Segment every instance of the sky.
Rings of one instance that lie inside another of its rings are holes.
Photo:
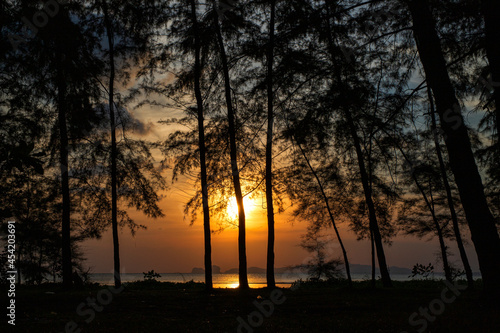
[[[128,229],[120,230],[120,252],[122,273],[139,273],[151,270],[162,273],[189,273],[195,267],[203,268],[204,256],[203,225],[200,214],[199,219],[190,226],[190,218],[184,216],[183,209],[189,197],[186,193],[194,192],[193,185],[184,180],[171,184],[169,177],[170,189],[162,194],[164,199],[159,203],[166,216],[156,219],[148,218],[138,212],[129,212],[136,222],[146,226],[147,230],[139,230],[133,237]],[[285,267],[305,263],[311,258],[310,254],[300,247],[301,237],[306,233],[307,222],[291,218],[292,207],[283,213],[276,215],[275,267]],[[410,268],[417,263],[426,264],[430,262],[434,264],[435,271],[442,271],[439,261],[439,248],[437,238],[427,241],[408,236],[399,235],[394,238],[391,246],[385,245],[385,252],[388,265]],[[267,227],[266,210],[262,208],[261,198],[246,203],[247,227],[247,255],[248,267],[266,267],[267,242]],[[212,263],[221,267],[222,271],[238,267],[238,233],[236,228],[228,228],[221,232],[212,234]],[[87,240],[81,246],[87,260],[85,264],[94,273],[111,273],[113,269],[113,252],[111,232],[107,231],[100,240]],[[150,130],[148,136],[150,140],[164,140],[171,130],[167,126],[157,124],[158,120],[181,116],[176,112],[161,109],[143,108],[134,112],[136,118],[145,123]],[[351,264],[371,265],[370,243],[366,240],[358,241],[355,234],[344,224],[339,227]],[[327,253],[334,258],[341,258],[341,252],[332,227],[325,231],[331,241]],[[465,234],[466,248],[473,271],[478,271],[477,259],[470,240],[470,234]],[[450,260],[456,267],[461,268],[460,258],[454,241],[446,240],[452,254]],[[213,226],[218,222],[212,218]]]

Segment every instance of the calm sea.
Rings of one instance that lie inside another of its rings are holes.
[[[192,280],[195,282],[204,282],[204,274],[178,273],[160,273],[161,277],[156,280],[163,282],[187,282]],[[213,274],[213,283],[215,288],[236,288],[238,285],[238,274]],[[275,273],[276,284],[281,287],[290,287],[293,282],[301,279],[306,280],[308,276],[303,273]],[[94,273],[90,275],[91,281],[106,285],[112,285],[114,282],[112,273]],[[266,274],[248,274],[249,283],[251,288],[260,288],[266,286]],[[144,280],[144,274],[140,273],[121,273],[122,282],[131,282]],[[353,274],[352,278],[356,281],[367,280],[371,277],[366,274]],[[400,281],[410,280],[407,275],[401,275],[395,274],[390,276],[393,280]]]

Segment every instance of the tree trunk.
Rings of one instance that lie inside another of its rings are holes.
[[[117,154],[116,131],[114,103],[114,83],[115,75],[114,52],[114,35],[112,25],[110,20],[106,1],[102,2],[104,14],[107,36],[109,47],[109,52],[110,72],[108,92],[109,96],[109,109],[111,137],[111,186],[112,214],[112,232],[113,240],[114,262],[114,279],[115,287],[117,288],[121,287],[119,241],[117,215],[117,203],[118,199],[117,192]]]
[[[448,151],[450,166],[454,175],[478,257],[485,289],[495,293],[500,291],[500,241],[493,216],[488,206],[481,178],[473,154],[467,128],[464,122],[456,95],[447,71],[446,64],[441,48],[440,41],[435,28],[435,22],[430,11],[428,0],[415,0],[408,3],[412,15],[414,36],[428,83],[434,94],[437,110],[445,137],[445,141]]]
[[[266,196],[267,208],[268,230],[267,265],[266,273],[267,283],[268,288],[275,288],[274,263],[275,257],[274,253],[275,233],[274,227],[273,190],[272,155],[273,147],[273,135],[274,115],[273,104],[274,100],[273,85],[273,74],[275,21],[275,0],[272,0],[270,5],[271,7],[271,13],[269,31],[269,41],[267,59],[267,86],[268,108],[268,122],[267,133],[266,156]]]
[[[411,176],[423,198],[426,205],[431,215],[438,238],[443,266],[444,271],[446,280],[451,282],[452,280],[451,269],[449,265],[447,254],[447,248],[445,244],[442,229],[438,219],[435,213],[435,210],[433,202],[432,193],[430,201],[423,187],[420,183],[415,172],[413,164],[410,158],[408,157],[399,145],[398,148],[405,160],[410,166],[411,170]]]
[[[229,67],[223,39],[218,16],[216,14],[216,5],[214,0],[214,24],[216,32],[223,70],[225,90],[225,97],[227,109],[228,119],[231,166],[232,172],[233,183],[238,210],[238,218],[239,222],[238,229],[238,241],[239,263],[239,289],[244,290],[249,289],[247,273],[246,242],[246,235],[245,214],[237,159],[236,127],[235,122],[235,115],[232,102],[230,78],[229,73]]]
[[[491,74],[491,83],[492,87],[487,87],[488,89],[493,88],[494,90],[493,96],[495,103],[495,113],[498,148],[500,151],[500,1],[496,0],[482,0],[482,5],[481,7],[485,23],[486,45],[486,51],[489,63],[489,66]]]
[[[445,274],[445,278],[447,281],[452,282],[452,275],[448,260],[447,247],[444,239],[443,230],[435,213],[435,208],[433,196],[431,191],[430,196],[429,209],[430,209],[434,223],[437,233],[440,246],[441,256],[443,265],[443,269]],[[429,187],[433,186],[429,178]]]
[[[346,250],[343,243],[334,218],[332,211],[330,207],[329,201],[320,179],[317,174],[310,162],[305,152],[298,141],[296,141],[297,144],[311,172],[315,178],[317,182],[328,212],[332,226],[333,227],[341,248],[344,260],[344,263],[348,280],[349,286],[352,290],[352,280],[350,270],[350,265],[348,259]]]
[[[61,51],[58,55],[57,83],[58,95],[57,105],[58,113],[58,121],[60,141],[59,146],[61,182],[62,198],[62,270],[63,286],[69,289],[72,285],[72,269],[71,246],[70,223],[70,195],[69,184],[68,163],[69,148],[67,128],[66,117],[67,109],[66,98],[67,90],[66,81],[63,70],[63,62],[64,56]]]
[[[439,136],[435,114],[432,92],[428,89],[429,100],[431,107],[430,114],[431,112],[431,127],[433,134],[437,157],[438,157],[441,175],[447,196],[447,201],[449,208],[453,226],[454,233],[466,276],[468,284],[468,288],[472,289],[474,285],[473,280],[473,275],[463,243],[460,231],[458,219],[454,204],[450,185],[448,179],[445,165],[439,143]]]
[[[195,0],[190,0],[194,34],[195,46],[195,70],[194,87],[197,104],[198,131],[199,137],[200,166],[201,172],[202,198],[204,225],[204,237],[205,253],[204,257],[205,269],[205,284],[207,291],[213,290],[212,273],[211,246],[211,240],[210,217],[208,199],[208,186],[206,160],[206,152],[204,130],[204,115],[203,100],[200,81],[201,73],[201,63],[200,56],[201,50],[199,26],[198,26]]]
[[[367,172],[359,138],[356,129],[355,123],[349,110],[344,112],[348,123],[355,148],[359,166],[362,185],[364,190],[365,200],[368,207],[369,217],[369,223],[376,249],[379,266],[382,282],[384,287],[392,287],[392,282],[389,274],[384,251],[382,238],[378,224],[375,207],[372,196],[372,191],[370,186]]]

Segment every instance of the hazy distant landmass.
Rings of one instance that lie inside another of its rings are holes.
[[[352,264],[351,263],[350,268],[352,274],[371,274],[372,269],[370,265]],[[223,272],[219,266],[214,265],[212,269],[213,269],[213,274],[239,274],[239,268],[232,268]],[[391,274],[411,274],[411,269],[394,266],[390,266],[389,270]],[[266,269],[258,267],[248,267],[248,274],[266,274]],[[286,273],[292,271],[292,270],[297,271],[296,268],[287,267],[275,268],[275,273]],[[193,274],[201,274],[206,271],[202,268],[194,267],[191,272]],[[380,274],[379,269],[380,268],[376,268],[376,274]]]
[[[191,274],[203,274],[205,272],[204,268],[200,268],[196,267],[192,269]],[[220,274],[221,272],[221,268],[219,267],[220,266],[214,265],[212,267],[212,273],[215,274]]]
[[[220,267],[214,265],[213,268],[213,274],[238,274],[240,269],[236,268],[232,268],[223,272],[222,272]],[[248,269],[248,273],[251,274],[262,274],[266,273],[266,269],[258,267],[249,267]],[[196,267],[192,269],[191,273],[194,274],[201,274],[205,272],[206,271],[202,268]],[[275,269],[275,273],[280,273],[289,272],[291,269],[288,267],[285,267],[281,268],[277,268]]]
[[[266,269],[261,268],[257,267],[249,267],[248,269],[248,273],[251,274],[262,274],[266,273]],[[224,274],[237,274],[239,273],[239,269],[237,268],[233,268],[224,272]]]

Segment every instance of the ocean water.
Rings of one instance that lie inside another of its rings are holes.
[[[204,274],[180,273],[160,273],[161,277],[156,280],[163,282],[186,282],[190,281],[199,282],[204,282]],[[215,288],[234,288],[238,287],[238,274],[213,274],[213,283]],[[289,273],[276,273],[275,278],[277,286],[286,288],[291,286],[293,282],[301,279],[306,280],[309,276],[304,273],[291,272]],[[89,275],[92,282],[97,282],[104,285],[111,285],[114,283],[113,274],[109,273],[94,273]],[[251,288],[261,288],[266,286],[266,274],[248,274],[249,283]],[[121,273],[122,282],[127,282],[140,281],[144,280],[144,273]],[[352,277],[354,281],[368,280],[372,277],[367,274],[353,274]],[[405,281],[410,279],[408,275],[394,274],[390,277],[396,281]],[[434,276],[440,278],[439,273]]]

